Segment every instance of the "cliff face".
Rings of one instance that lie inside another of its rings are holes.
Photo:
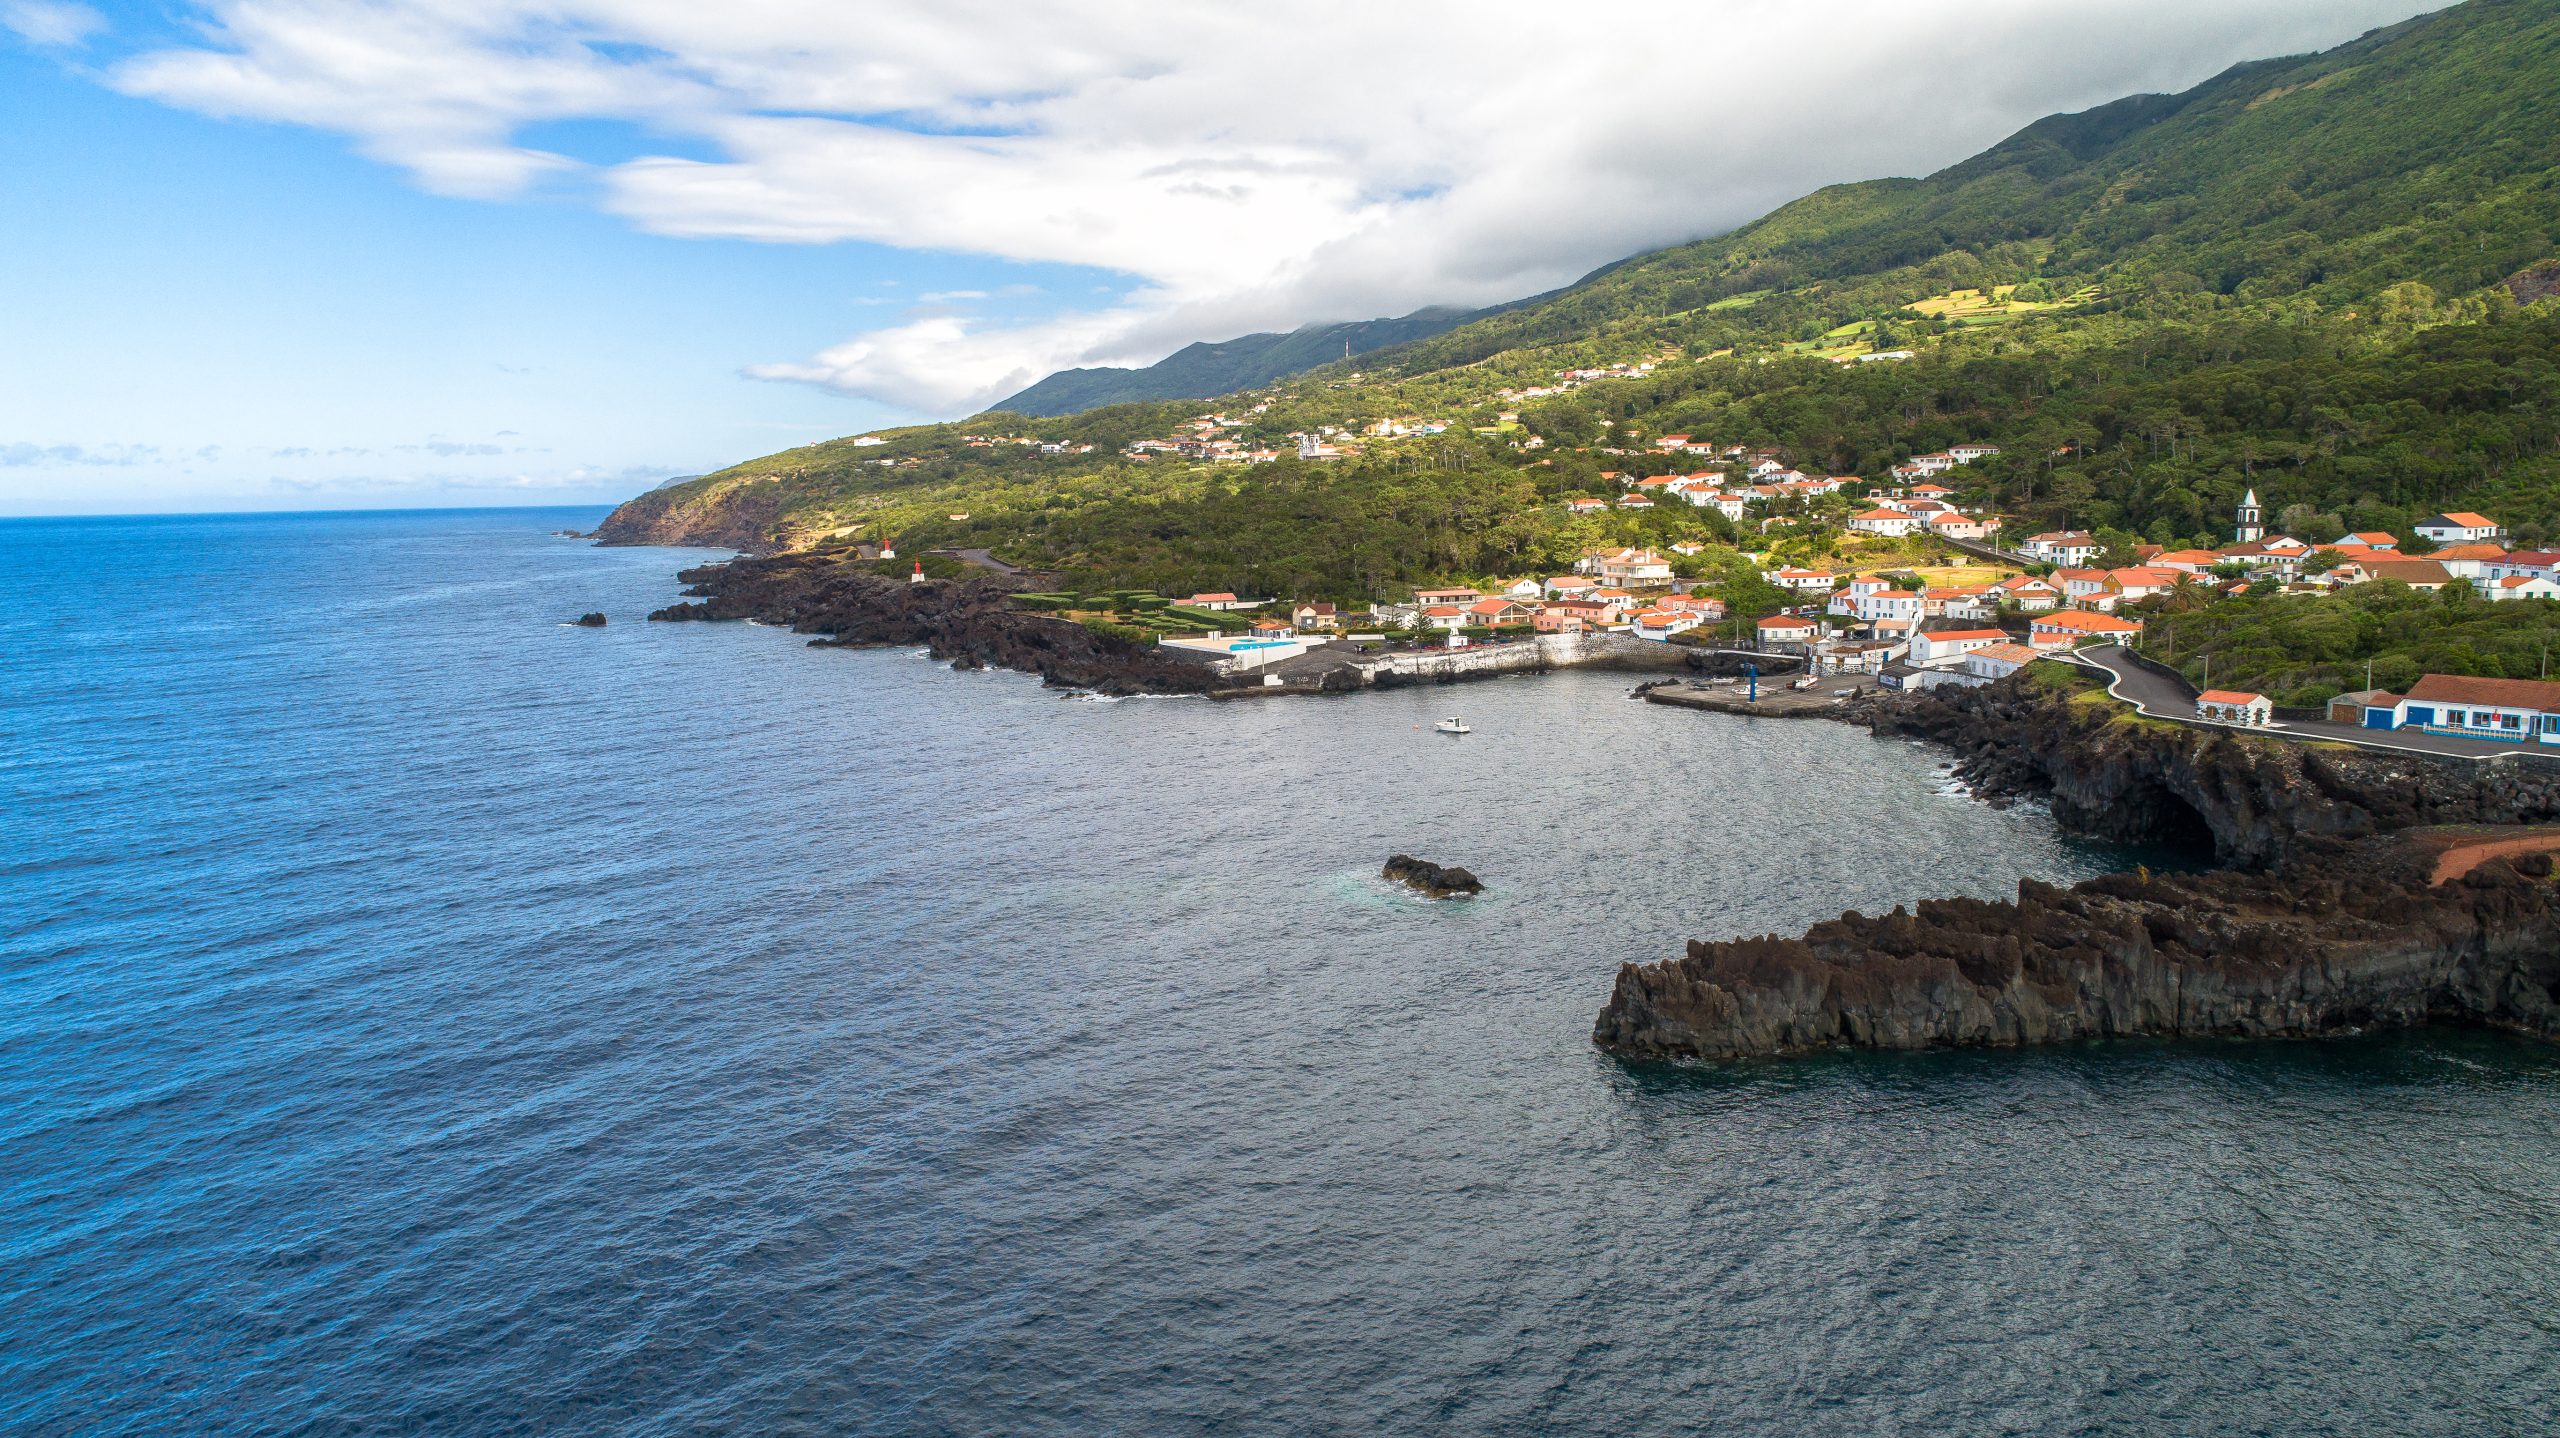
[[[701,480],[645,493],[621,504],[599,524],[595,537],[602,543],[616,545],[671,545],[735,549],[755,554],[773,550],[787,504],[786,492],[776,484],[711,486]]]
[[[1005,599],[1028,582],[996,576],[917,583],[878,575],[841,556],[799,553],[739,560],[683,571],[679,576],[702,601],[668,607],[649,616],[652,620],[755,619],[825,636],[824,643],[922,645],[934,656],[967,668],[1000,667],[1040,674],[1049,683],[1116,694],[1205,692],[1217,683],[1206,666],[1159,658],[1151,650],[1108,639],[1075,622],[1016,611]]]
[[[1828,1046],[2016,1045],[2110,1036],[2306,1036],[2440,1020],[2470,1021],[2560,1039],[2560,922],[2551,879],[2560,830],[2504,827],[2471,832],[2442,825],[2522,826],[2560,820],[2560,774],[2540,762],[2467,762],[2255,737],[2137,718],[2104,696],[2063,694],[2016,680],[1982,689],[1942,689],[1874,704],[1861,716],[1879,734],[1931,739],[1957,754],[1957,773],[1985,797],[2046,796],[2062,826],[2115,841],[2210,851],[2225,868],[2197,875],[2113,875],[2064,890],[2023,880],[2016,901],[1935,900],[1876,919],[1853,913],[1794,937],[1689,944],[1680,959],[1623,967],[1593,1035],[1601,1046],[1636,1056],[1726,1058],[1783,1054]]]
[[[2064,890],[2024,880],[2016,902],[1931,901],[1875,919],[1853,913],[1792,938],[1690,944],[1680,960],[1623,967],[1593,1035],[1601,1046],[1633,1055],[1732,1059],[1843,1045],[1897,1050],[1947,1045],[2016,1045],[2113,1036],[2305,1036],[2441,1020],[2474,1022],[2560,1039],[2560,922],[2552,903],[2552,859],[2545,853],[2493,858],[2440,886],[2429,880],[2443,845],[2402,836],[2310,844],[2282,871],[2225,870],[2201,875],[2114,875]]]
[[[2119,704],[2070,699],[2014,682],[1979,689],[1943,688],[1874,707],[1865,716],[1875,733],[1928,739],[1954,751],[1958,775],[1984,797],[2044,796],[2063,827],[2113,842],[2206,848],[2222,863],[2260,868],[2282,862],[2307,842],[2385,833],[2423,825],[2466,823],[2510,824],[2560,821],[2560,766],[2530,760],[2458,761],[2324,744],[2295,743],[2134,718]]]

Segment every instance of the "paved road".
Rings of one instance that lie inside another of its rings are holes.
[[[2292,740],[2334,740],[2371,748],[2475,759],[2516,757],[2560,760],[2560,754],[2534,746],[2433,735],[2409,730],[2380,731],[2342,723],[2286,720],[2277,727],[2249,731]],[[2077,658],[2111,674],[2110,692],[2131,702],[2146,716],[2180,721],[2203,727],[2236,727],[2195,720],[2193,708],[2196,690],[2184,683],[2131,663],[2121,647],[2107,646],[2078,651]]]
[[[986,549],[937,549],[930,552],[958,559],[964,563],[985,568],[1000,575],[1011,575],[1024,572],[1019,567],[1013,566],[996,559]]]

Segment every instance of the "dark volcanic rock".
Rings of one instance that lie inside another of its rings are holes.
[[[1599,1045],[1635,1055],[1729,1058],[1838,1046],[2010,1045],[2123,1035],[2307,1036],[2437,1020],[2471,1021],[2560,1039],[2560,938],[2546,854],[2486,858],[2469,874],[2437,885],[2432,864],[2456,839],[2434,825],[2542,825],[2560,819],[2560,771],[2535,761],[2462,761],[2246,735],[2139,718],[2115,702],[2010,681],[1979,689],[1949,688],[1862,703],[1849,714],[1882,735],[1927,739],[1953,750],[1955,773],[1991,802],[2042,795],[2063,827],[2119,842],[2182,848],[2228,866],[2202,875],[2112,875],[2065,890],[2023,880],[2015,903],[1936,899],[1877,919],[1851,913],[1793,938],[1690,943],[1681,959],[1625,967],[1593,1033]],[[2560,838],[2551,830],[2499,830],[2523,846]]]
[[[608,624],[607,616],[601,612],[590,612],[573,621],[575,625],[581,627],[604,627]]]
[[[2062,827],[2113,842],[2208,851],[2219,862],[2257,868],[2277,864],[2305,843],[2453,823],[2517,824],[2560,821],[2560,766],[2520,756],[2485,762],[2370,750],[2332,743],[2300,743],[2136,718],[2113,702],[2077,702],[2013,680],[1979,689],[1948,687],[1864,704],[1851,713],[1878,734],[1929,740],[1954,752],[1957,776],[1985,799],[2046,797]]]
[[[1595,1043],[1629,1055],[1728,1059],[1838,1046],[1901,1049],[1951,1045],[2016,1045],[2113,1036],[2312,1036],[2431,1021],[2466,1021],[2560,1039],[2560,939],[2547,854],[2491,858],[2443,885],[2429,882],[2441,846],[2414,836],[2306,842],[2281,869],[2184,875],[2118,874],[2063,889],[2023,880],[2015,903],[1940,899],[1875,919],[1852,913],[1796,937],[1689,944],[1682,959],[1624,967],[1594,1030]]]
[[[1436,899],[1475,895],[1483,891],[1484,885],[1465,868],[1445,867],[1398,853],[1388,860],[1381,871],[1383,877],[1403,884]]]
[[[1160,656],[1150,648],[1098,633],[1074,621],[1022,611],[1008,603],[1009,594],[1033,587],[1030,576],[986,576],[918,583],[878,575],[845,554],[791,553],[762,558],[744,558],[683,571],[679,576],[701,602],[673,605],[648,616],[659,621],[751,618],[826,637],[817,642],[845,645],[918,645],[961,668],[1003,667],[1041,675],[1049,683],[1116,694],[1207,692],[1219,682],[1208,666]]]

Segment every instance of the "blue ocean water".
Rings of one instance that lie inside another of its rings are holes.
[[[2314,1045],[2126,1045],[1693,1069],[1622,1066],[1586,1040],[1619,961],[1932,895],[2086,876],[2123,859],[1947,791],[1932,752],[1831,726],[1681,713],[1623,701],[1624,680],[1579,674],[1309,702],[1089,701],[891,651],[817,651],[772,628],[642,624],[693,555],[561,540],[594,510],[0,523],[0,1412],[7,1433],[2079,1433],[2550,1433],[2560,1404],[2560,1053],[2453,1031]],[[1398,848],[1476,867],[1490,897],[1432,907],[1373,878]],[[1474,735],[1427,732],[1454,709]]]

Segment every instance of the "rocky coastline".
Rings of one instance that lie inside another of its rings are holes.
[[[2115,1037],[2313,1037],[2429,1022],[2467,1022],[2560,1040],[2560,929],[2549,853],[2491,856],[2460,877],[2434,883],[2434,866],[2450,844],[2466,838],[2494,844],[2502,831],[2434,831],[2307,843],[2282,869],[2111,875],[2065,889],[2022,880],[2016,901],[1933,900],[1877,918],[1851,913],[1795,937],[1690,943],[1679,960],[1623,967],[1593,1034],[1600,1046],[1629,1056],[1716,1059],[1781,1056],[1828,1048],[1913,1049],[1944,1046],[2010,1046]]]
[[[679,573],[695,600],[652,612],[653,622],[750,619],[818,636],[812,643],[827,646],[923,646],[930,655],[964,669],[1003,668],[1038,674],[1046,683],[1115,695],[1205,693],[1219,682],[1205,666],[1157,657],[1150,649],[1098,633],[1077,622],[1026,612],[1008,604],[1009,595],[1032,586],[1029,577],[989,575],[918,582],[882,575],[842,555],[793,553],[699,566]]]
[[[1422,655],[1344,657],[1341,645],[1273,666],[1278,684],[1243,686],[1198,657],[1177,657],[1071,620],[1012,606],[1008,596],[1054,583],[1052,575],[974,571],[961,578],[916,580],[883,572],[848,549],[752,554],[679,572],[690,600],[650,614],[657,621],[749,619],[817,636],[812,644],[843,647],[918,646],[960,668],[1005,668],[1038,675],[1051,684],[1109,694],[1203,695],[1230,698],[1338,693],[1403,684],[1460,682],[1572,665],[1650,673],[1701,669],[1720,656],[1613,635],[1593,637],[1588,652],[1549,663],[1547,649],[1526,644]]]
[[[2101,696],[2017,680],[1981,689],[1944,689],[1866,702],[1847,715],[1879,733],[1949,746],[1958,775],[1987,799],[2043,798],[2063,828],[2113,841],[2209,854],[2220,867],[2196,874],[2119,873],[2065,889],[2023,880],[2015,901],[1929,900],[1878,918],[1851,913],[1797,936],[1689,943],[1678,959],[1623,966],[1593,1032],[1600,1047],[1638,1058],[1742,1059],[1825,1049],[2019,1045],[2105,1037],[2308,1037],[2435,1021],[2469,1022],[2560,1039],[2560,929],[2549,850],[2560,846],[2560,810],[2560,776],[2505,761],[2485,764],[2279,740],[2142,719]],[[2478,856],[2447,873],[2447,855]]]

